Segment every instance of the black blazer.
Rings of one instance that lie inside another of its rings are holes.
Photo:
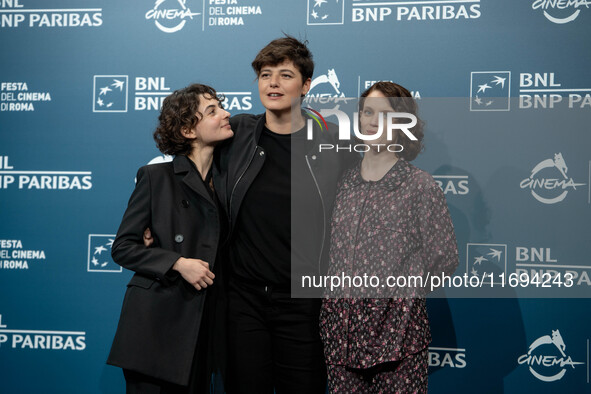
[[[172,162],[145,166],[138,170],[136,185],[112,247],[112,255],[115,262],[135,273],[128,285],[117,330],[107,363],[185,386],[188,382],[204,310],[205,297],[215,285],[199,292],[171,268],[179,257],[198,258],[209,263],[213,272],[220,238],[220,224],[218,210],[194,166],[186,156],[177,156]],[[143,245],[143,231],[150,227],[155,242],[149,249]]]

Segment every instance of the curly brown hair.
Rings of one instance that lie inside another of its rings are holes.
[[[424,148],[423,141],[424,135],[423,131],[424,127],[424,123],[418,116],[418,105],[408,90],[400,85],[392,82],[380,81],[373,85],[361,94],[359,105],[359,110],[362,111],[366,97],[373,91],[379,91],[388,99],[393,109],[397,112],[403,112],[412,114],[417,117],[417,124],[408,130],[417,138],[416,142],[405,137],[401,129],[395,129],[394,142],[403,146],[403,150],[397,153],[397,156],[407,161],[413,161]]]
[[[302,42],[291,36],[287,35],[285,37],[279,38],[272,41],[262,49],[261,49],[252,63],[252,67],[258,77],[263,67],[268,66],[275,66],[286,61],[291,61],[300,72],[304,81],[312,77],[314,70],[314,66],[313,57],[310,51],[307,47],[307,41]]]
[[[206,85],[198,84],[193,84],[184,88],[175,91],[164,99],[159,117],[159,123],[153,135],[155,141],[158,148],[162,153],[170,155],[187,155],[191,153],[193,139],[186,138],[181,131],[195,128],[203,115],[198,110],[201,97],[212,99],[214,98],[221,103],[224,97],[219,97],[214,89]]]

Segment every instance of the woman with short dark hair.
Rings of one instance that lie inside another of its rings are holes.
[[[292,286],[301,286],[298,276],[316,274],[321,270],[322,256],[327,255],[328,225],[337,182],[346,165],[342,157],[334,152],[320,153],[311,150],[317,142],[306,139],[306,119],[298,106],[292,111],[292,103],[297,104],[310,88],[314,65],[311,54],[305,43],[288,36],[272,41],[258,53],[251,65],[257,76],[259,96],[266,111],[261,115],[241,114],[230,119],[236,134],[232,141],[220,148],[221,172],[227,175],[226,198],[232,230],[228,250],[228,339],[229,357],[227,389],[229,393],[283,394],[290,393],[324,394],[326,389],[326,370],[318,328],[320,299],[291,298]],[[315,136],[325,142],[336,144],[336,132],[319,129]],[[292,203],[297,204],[300,215],[293,215]],[[305,235],[307,242],[294,242],[296,233],[300,239]]]
[[[212,371],[212,342],[210,324],[215,318],[212,303],[215,297],[218,247],[222,242],[227,225],[212,185],[212,166],[214,149],[218,143],[233,136],[229,120],[230,114],[222,108],[221,101],[214,89],[204,85],[194,84],[174,92],[164,100],[154,138],[161,153],[176,156],[172,162],[144,166],[138,171],[136,184],[112,247],[112,255],[115,262],[135,273],[128,285],[117,330],[108,360],[108,364],[123,367],[128,393],[209,393],[209,384]],[[152,239],[150,248],[144,244],[144,230],[150,229]]]

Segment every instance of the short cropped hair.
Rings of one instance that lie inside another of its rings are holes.
[[[307,46],[307,41],[302,42],[291,36],[287,35],[285,37],[273,40],[259,52],[252,63],[252,67],[258,77],[263,67],[268,66],[275,66],[286,61],[291,61],[301,74],[303,82],[313,77],[314,67],[313,57]]]
[[[154,139],[159,150],[163,153],[169,155],[189,155],[192,151],[192,145],[193,139],[187,138],[183,135],[182,131],[188,129],[190,130],[196,127],[202,116],[198,111],[201,97],[209,99],[215,99],[221,103],[223,98],[218,96],[215,90],[207,85],[197,84],[193,84],[189,86],[175,91],[164,99],[159,117],[159,123],[153,135]]]
[[[417,141],[410,140],[400,129],[395,129],[394,142],[403,146],[403,150],[395,154],[407,161],[413,161],[424,148],[423,141],[424,135],[423,131],[424,123],[418,116],[418,107],[410,92],[402,86],[392,82],[381,81],[376,83],[361,94],[359,105],[359,110],[362,111],[366,97],[374,91],[378,91],[388,98],[392,108],[397,112],[403,112],[412,114],[417,117],[417,124],[408,130],[417,138]]]

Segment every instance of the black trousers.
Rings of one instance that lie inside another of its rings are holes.
[[[319,321],[320,299],[292,299],[289,293],[276,291],[269,287],[247,285],[231,282],[228,291],[228,367],[227,392],[233,394],[268,394],[313,393],[325,394],[327,379],[322,345],[319,334]]]
[[[123,370],[126,382],[126,394],[189,394],[191,392],[187,386],[181,386],[132,371],[124,369]]]

